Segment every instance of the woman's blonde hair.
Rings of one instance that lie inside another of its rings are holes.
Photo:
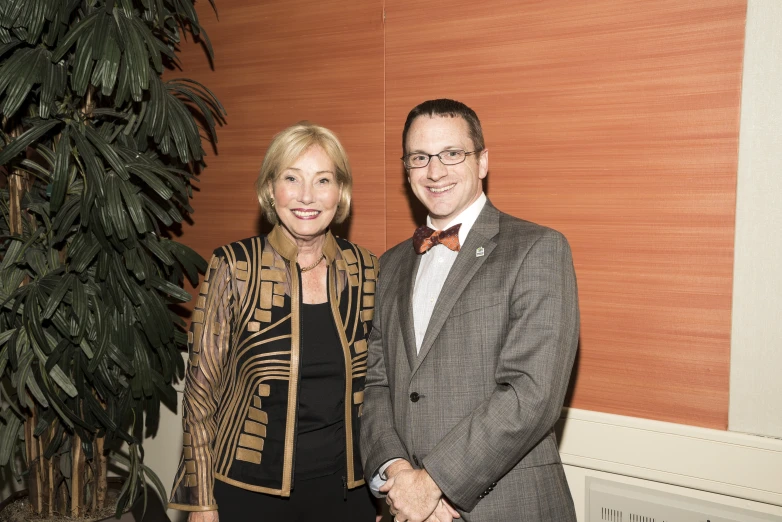
[[[287,169],[312,146],[320,146],[334,164],[336,172],[336,181],[340,189],[340,198],[334,220],[337,224],[343,222],[349,214],[352,189],[352,177],[350,165],[345,151],[335,134],[329,130],[305,120],[285,129],[274,136],[266,152],[255,186],[261,208],[267,220],[273,224],[278,224],[278,217],[273,204],[273,185],[281,173]]]

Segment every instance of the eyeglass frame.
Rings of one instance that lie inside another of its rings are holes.
[[[427,154],[423,152],[417,152],[408,154],[400,158],[406,168],[411,169],[427,168],[433,157],[437,157],[443,166],[451,166],[463,163],[466,159],[469,156],[483,152],[485,148],[481,149],[476,149],[472,151],[465,151],[461,149],[445,149],[436,154]],[[457,151],[464,152],[464,157],[461,161],[454,163],[444,163],[440,155],[447,152],[455,152]],[[413,155],[425,155],[429,157],[427,163],[421,166],[409,166],[405,159]]]

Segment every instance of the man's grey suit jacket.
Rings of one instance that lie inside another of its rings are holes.
[[[461,248],[435,306],[420,352],[416,353],[412,303],[413,287],[420,258],[415,253],[410,239],[398,245],[381,257],[373,327],[370,337],[361,433],[361,453],[367,479],[386,461],[399,457],[426,469],[466,522],[539,521],[576,521],[573,505],[560,461],[553,427],[560,414],[578,344],[579,318],[576,283],[570,249],[564,236],[553,230],[501,213],[488,200]]]

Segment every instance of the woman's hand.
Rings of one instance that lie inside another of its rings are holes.
[[[219,522],[219,518],[217,509],[212,511],[191,512],[188,517],[188,522]]]

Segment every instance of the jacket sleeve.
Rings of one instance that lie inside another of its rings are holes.
[[[378,281],[372,330],[368,342],[368,365],[364,393],[364,413],[361,419],[361,434],[360,443],[362,463],[366,480],[370,482],[372,477],[385,462],[394,458],[407,458],[407,453],[403,444],[394,427],[393,412],[386,365],[382,322],[384,302],[387,291],[384,284],[389,278],[384,279],[381,271]],[[384,264],[385,255],[380,260],[381,268]]]
[[[183,404],[183,450],[168,507],[188,511],[207,511],[218,509],[213,495],[215,457],[214,442],[216,434],[215,413],[220,400],[219,392],[223,376],[224,360],[227,354],[231,326],[231,276],[229,266],[225,259],[216,252],[211,260],[199,293],[188,336],[189,360],[186,374]]]
[[[527,250],[518,272],[514,277],[505,336],[496,363],[494,390],[472,413],[460,421],[433,449],[423,460],[423,466],[448,498],[459,507],[471,511],[485,494],[551,431],[560,414],[577,348],[579,329],[579,317],[576,282],[570,249],[565,238],[557,232],[548,230]]]

